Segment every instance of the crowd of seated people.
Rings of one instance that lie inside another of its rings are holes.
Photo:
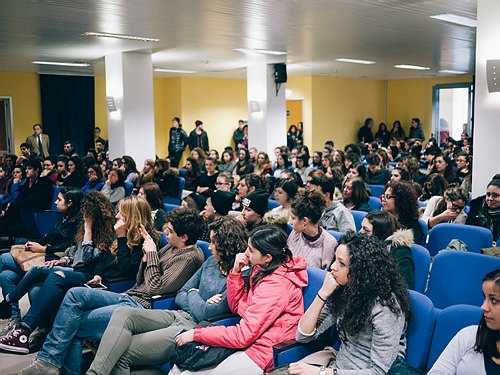
[[[35,362],[21,374],[79,373],[83,341],[102,342],[88,374],[129,373],[131,365],[160,364],[168,360],[177,347],[192,341],[235,349],[234,353],[206,373],[223,373],[238,368],[238,373],[258,374],[272,369],[272,345],[294,337],[300,341],[310,341],[334,324],[342,329],[344,345],[337,354],[336,369],[385,373],[398,361],[404,361],[406,323],[411,315],[405,289],[413,289],[415,265],[410,246],[425,242],[423,225],[430,229],[443,222],[482,226],[491,231],[495,242],[500,235],[500,176],[496,175],[488,185],[486,195],[469,202],[471,169],[470,138],[440,146],[433,138],[424,147],[421,140],[403,140],[397,125],[391,132],[381,125],[377,140],[344,146],[343,150],[334,147],[334,141],[327,141],[322,149],[311,153],[302,142],[276,148],[273,162],[265,152],[239,145],[235,151],[229,146],[222,152],[193,147],[189,158],[176,160],[182,168],[172,168],[169,158],[144,161],[142,172],[130,155],[108,161],[105,152],[89,152],[83,159],[73,153],[40,159],[30,153],[18,158],[7,154],[0,165],[1,233],[25,245],[26,250],[45,254],[46,263],[25,273],[7,252],[0,257],[0,285],[5,300],[0,304],[0,317],[9,319],[0,338],[0,350],[25,354],[35,349],[29,337],[37,327],[42,341]],[[49,209],[53,198],[53,186],[63,186],[55,206],[62,215],[54,228],[41,238],[31,238],[21,216],[22,208]],[[306,267],[326,269],[328,274],[316,300],[302,316],[302,288],[307,285]],[[196,328],[198,321],[231,310],[243,318],[237,326]],[[175,292],[180,311],[150,311],[150,296]],[[86,287],[104,284],[117,277],[137,280],[134,286],[122,294]],[[175,196],[178,176],[185,180],[181,204],[172,211],[163,205],[163,198]],[[31,301],[29,312],[21,318],[18,302],[38,282],[44,284]],[[290,364],[288,371],[294,374],[315,373],[306,360]],[[213,256],[206,260],[196,240],[209,241]],[[371,205],[373,184],[382,186],[379,205]],[[162,230],[166,236],[168,245],[160,247]],[[174,365],[172,373],[189,373]],[[329,230],[344,235],[338,242]],[[359,226],[354,217],[367,214]],[[250,277],[242,275],[250,266]],[[176,337],[180,329],[188,330]]]

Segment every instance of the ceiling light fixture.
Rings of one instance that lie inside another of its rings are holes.
[[[197,73],[196,71],[188,70],[183,70],[171,69],[161,68],[155,67],[154,70],[155,72],[170,73],[175,73],[192,74]]]
[[[120,39],[136,41],[147,42],[159,42],[160,40],[161,39],[154,38],[135,36],[108,33],[94,32],[86,32],[80,35],[83,35],[81,36],[96,37],[100,37],[109,38]]]
[[[442,70],[437,71],[440,73],[451,74],[465,74],[469,73],[465,71],[461,71],[451,70],[444,69]]]
[[[236,48],[233,51],[242,53],[247,54],[255,54],[274,55],[287,55],[287,52],[281,51],[272,50],[258,49],[237,48]]]
[[[87,67],[91,65],[89,63],[77,62],[70,63],[68,62],[62,62],[44,61],[32,61],[33,64],[42,65],[50,65],[59,66],[78,67]]]
[[[335,61],[348,63],[363,64],[367,65],[371,64],[375,64],[375,61],[363,60],[358,59],[342,58],[337,58],[339,59],[335,59]]]
[[[427,67],[414,65],[398,64],[399,65],[394,65],[395,68],[402,69],[419,70],[430,70],[430,67]]]
[[[440,14],[436,15],[433,15],[429,17],[431,18],[447,22],[456,24],[473,28],[477,28],[477,20],[453,14]]]

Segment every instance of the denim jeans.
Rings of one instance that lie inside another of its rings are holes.
[[[10,253],[5,253],[0,256],[0,286],[2,290],[2,295],[5,300],[6,295],[12,292],[16,287],[23,277],[25,273],[17,264]],[[20,318],[21,315],[18,303],[12,303],[12,318]]]
[[[50,363],[57,367],[62,369],[64,374],[80,374],[80,370],[82,353],[80,340],[85,339],[100,341],[114,310],[122,306],[127,306],[137,308],[144,308],[141,304],[128,295],[82,287],[77,287],[68,291],[58,312],[51,331],[47,337],[42,348],[39,352],[37,358]]]
[[[22,320],[23,325],[32,331],[39,326],[44,329],[49,330],[61,303],[67,291],[74,286],[79,286],[84,284],[86,280],[86,276],[82,273],[73,271],[71,268],[57,267],[52,268],[42,267],[32,267],[19,283],[15,290],[8,294],[10,302],[18,302],[32,287],[40,282],[43,282],[42,291],[39,296],[34,302]]]

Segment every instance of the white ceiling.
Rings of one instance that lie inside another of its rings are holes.
[[[437,71],[443,69],[464,71],[473,74],[475,65],[475,29],[434,20],[428,16],[443,13],[450,13],[476,19],[476,0],[444,0],[440,1],[410,0],[213,0],[13,0],[0,2],[0,71],[14,71],[71,74],[84,74],[103,73],[103,57],[108,54],[127,51],[151,52],[154,66],[198,71],[193,76],[228,78],[245,78],[245,66],[261,61],[272,62],[286,62],[289,75],[320,75],[376,79],[448,76]],[[150,43],[80,36],[87,31],[106,32],[159,38],[160,42]],[[92,63],[90,68],[67,68],[41,67],[31,64],[32,60],[81,61]],[[288,55],[275,57],[247,55],[232,51],[238,47],[287,51]],[[376,61],[375,65],[360,65],[336,62],[340,57],[363,59]],[[412,64],[432,67],[430,71],[412,71],[393,68],[394,64]],[[161,77],[179,76],[179,74],[154,73]]]

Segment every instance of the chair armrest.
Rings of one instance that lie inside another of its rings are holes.
[[[300,343],[293,339],[292,340],[288,340],[273,346],[273,352],[274,366],[276,367],[285,365],[290,363],[295,362],[300,360],[308,355],[321,350],[332,343],[331,340],[323,340],[319,339],[312,341],[308,343]]]
[[[170,294],[160,295],[156,295],[151,297],[150,302],[151,309],[176,310],[179,309],[175,303],[175,299],[176,293],[168,293]]]
[[[204,320],[211,323],[226,319],[241,318],[239,315],[232,313],[229,312],[227,313],[215,316],[211,318],[206,319]]]

